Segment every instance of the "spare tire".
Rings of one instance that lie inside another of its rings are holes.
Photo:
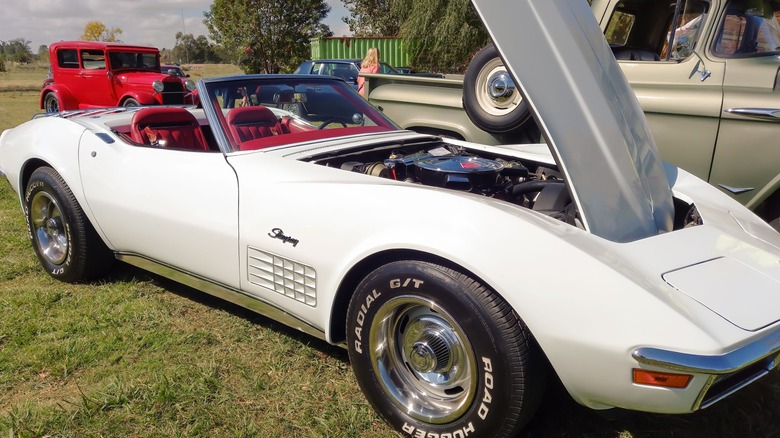
[[[533,122],[528,104],[520,92],[515,86],[513,79],[506,69],[497,49],[491,44],[480,50],[471,61],[466,71],[463,86],[463,108],[474,125],[490,133],[499,134],[519,133],[530,126]]]

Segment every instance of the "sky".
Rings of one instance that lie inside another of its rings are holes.
[[[125,43],[154,46],[160,48],[172,48],[175,43],[175,34],[180,31],[191,34],[209,36],[203,21],[203,14],[213,2],[206,0],[0,0],[0,42],[20,38],[31,41],[30,48],[36,54],[40,46],[63,40],[78,40],[87,21],[100,21],[108,28],[120,28],[124,32],[118,37]],[[332,8],[324,23],[329,25],[335,36],[350,35],[348,26],[341,21],[341,17],[349,15],[341,0],[325,0]]]

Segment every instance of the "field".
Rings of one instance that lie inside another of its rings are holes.
[[[108,278],[92,284],[72,285],[56,282],[40,269],[30,245],[18,200],[5,179],[0,179],[0,432],[0,437],[164,436],[375,437],[397,436],[373,411],[356,385],[345,351],[298,333],[237,307],[128,266],[119,265]],[[552,386],[540,412],[528,428],[526,436],[628,437],[780,437],[780,375],[775,373],[706,410],[688,415],[659,415],[619,412],[609,419],[573,403],[557,384]],[[0,73],[0,131],[18,125],[37,112],[38,91],[46,73],[45,66]],[[229,68],[203,66],[189,70],[193,78],[230,72]]]

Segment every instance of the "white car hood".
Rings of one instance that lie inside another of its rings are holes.
[[[615,242],[633,241],[671,230],[674,216],[672,195],[659,154],[638,102],[616,62],[587,2],[580,0],[517,0],[510,2],[499,0],[472,0],[505,63],[528,102],[560,168],[565,174],[571,193],[578,205],[583,223],[591,233]],[[518,37],[517,28],[524,28],[524,37]]]

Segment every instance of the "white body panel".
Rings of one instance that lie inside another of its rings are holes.
[[[527,326],[566,388],[578,402],[594,408],[620,407],[657,412],[688,412],[699,408],[714,378],[761,365],[767,371],[780,351],[780,235],[744,207],[688,173],[657,161],[651,139],[639,142],[633,135],[648,135],[639,111],[631,101],[627,117],[617,116],[605,90],[593,96],[617,121],[600,121],[598,114],[551,111],[568,105],[543,93],[533,104],[545,118],[561,116],[575,120],[567,134],[565,120],[548,123],[558,145],[556,160],[570,159],[558,168],[580,207],[586,206],[587,227],[509,200],[511,192],[469,192],[387,177],[401,162],[384,159],[399,150],[415,153],[462,147],[469,156],[519,162],[556,172],[552,153],[543,154],[538,145],[495,147],[442,140],[382,126],[375,109],[361,107],[372,120],[350,117],[353,125],[333,135],[310,125],[308,131],[240,141],[225,128],[239,96],[262,99],[261,90],[300,78],[275,75],[202,80],[201,97],[214,90],[211,100],[224,105],[198,110],[190,109],[213,134],[211,152],[168,150],[158,144],[133,143],[122,134],[138,109],[62,115],[33,120],[0,136],[0,168],[24,202],[25,185],[33,168],[49,165],[61,175],[107,246],[121,257],[136,257],[165,268],[203,288],[252,308],[259,303],[269,306],[279,319],[338,344],[344,341],[346,307],[364,267],[405,259],[435,260],[473,277],[504,299]],[[688,372],[694,377],[685,389],[672,389],[633,384],[631,369]],[[335,82],[358,109],[366,103],[342,82],[325,78],[306,79],[307,105],[326,104],[317,93]],[[736,276],[724,282],[695,279],[705,266],[726,267]],[[385,165],[384,177],[343,167],[361,158]],[[291,104],[295,94],[281,88],[265,96],[280,104]],[[571,0],[573,15],[593,18],[583,1]],[[599,74],[593,63],[604,62],[595,46],[593,55],[580,60]],[[517,6],[539,12],[548,1],[523,1]],[[687,226],[665,229],[672,213]],[[744,300],[736,285],[757,288]],[[702,221],[684,219],[687,209],[698,211]],[[590,179],[586,173],[602,171],[611,177]],[[569,93],[581,91],[572,74]],[[553,49],[576,51],[580,48],[552,44]],[[619,69],[607,64],[603,80]],[[266,149],[248,150],[268,140]],[[584,94],[577,108],[587,107]]]

